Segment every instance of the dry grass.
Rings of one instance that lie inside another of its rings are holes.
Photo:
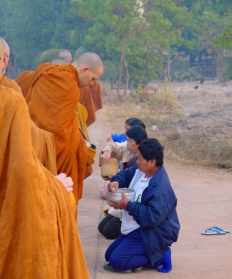
[[[168,146],[172,151],[176,155],[183,160],[191,161],[194,162],[205,165],[211,165],[216,166],[222,168],[232,168],[232,140],[225,139],[221,138],[215,138],[209,135],[207,137],[200,134],[188,135],[190,134],[186,134],[180,136],[178,140],[166,141]]]
[[[157,91],[152,94],[148,94],[150,95],[145,99],[145,103],[147,107],[147,110],[145,116],[145,120],[148,124],[155,125],[159,126],[161,128],[169,126],[171,126],[174,118],[176,121],[181,119],[183,115],[183,110],[181,106],[173,92],[171,86],[168,84],[164,84],[160,86],[160,87]]]
[[[110,114],[114,116],[114,113],[123,120],[129,116],[138,116],[146,122],[149,126],[156,125],[160,127],[164,127],[169,126],[173,119],[178,120],[183,116],[183,111],[182,107],[178,101],[169,84],[163,84],[158,90],[148,95],[144,94],[140,91],[130,93],[129,96],[123,98],[123,101],[118,99],[115,91],[110,91],[108,86],[106,92],[108,93],[105,99],[107,105],[110,106]]]
[[[195,162],[201,164],[212,165],[225,168],[232,168],[232,93],[230,88],[232,84],[222,85],[214,83],[208,83],[195,90],[193,83],[177,83],[175,84],[163,84],[154,93],[144,96],[141,92],[137,92],[126,98],[124,102],[117,102],[117,104],[111,102],[107,104],[110,121],[116,122],[119,130],[122,130],[124,119],[134,116],[143,119],[147,125],[150,136],[159,138],[166,147],[166,154],[172,158]]]

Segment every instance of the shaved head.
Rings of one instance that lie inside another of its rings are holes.
[[[72,55],[70,51],[65,49],[64,50],[60,50],[58,54],[57,53],[57,57],[52,60],[52,63],[57,64],[71,64],[72,62]]]
[[[72,63],[72,55],[70,51],[66,49],[62,50],[61,50],[58,55],[59,58],[62,59],[67,63]]]
[[[64,60],[66,59],[55,59],[51,61],[51,63],[56,64],[71,64],[68,62]]]
[[[104,67],[103,63],[101,59],[96,53],[87,52],[81,55],[80,55],[74,63],[75,66],[79,69],[87,68],[98,76],[100,76],[102,75],[104,71]]]
[[[4,53],[7,53],[9,57],[10,53],[10,48],[7,42],[1,37],[0,38],[0,58],[2,58]]]
[[[0,37],[0,74],[5,74],[6,70],[8,66],[10,53],[10,48],[8,44],[4,39]]]
[[[45,51],[40,55],[39,63],[51,63],[49,62],[56,64],[71,64],[72,62],[72,56],[71,52],[67,49],[49,49]]]

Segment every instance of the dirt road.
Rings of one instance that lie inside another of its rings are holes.
[[[91,278],[95,279],[132,278],[147,278],[194,279],[227,279],[232,278],[232,233],[224,236],[201,236],[200,232],[204,229],[210,226],[216,225],[224,227],[232,232],[232,173],[221,170],[210,168],[204,168],[197,166],[185,165],[174,162],[168,161],[166,166],[178,198],[178,212],[181,220],[182,228],[179,240],[173,247],[173,271],[169,274],[160,274],[154,271],[149,271],[130,274],[115,274],[106,272],[102,268],[104,261],[104,252],[109,242],[97,233],[97,225],[101,217],[102,213],[103,202],[99,199],[98,192],[102,182],[99,176],[97,167],[95,172],[86,182],[84,199],[80,202],[79,217],[79,222],[82,239],[91,274]],[[100,146],[104,143],[105,138],[110,134],[111,130],[109,123],[107,123],[103,109],[98,115],[98,120],[95,125],[91,127],[91,137],[93,142]]]

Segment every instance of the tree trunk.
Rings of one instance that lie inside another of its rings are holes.
[[[217,49],[217,79],[219,82],[223,82],[224,80],[224,49],[220,48],[221,49]]]
[[[125,54],[124,55],[123,64],[125,72],[125,80],[124,93],[125,97],[127,95],[129,86],[129,77],[128,66],[126,61]]]
[[[117,90],[117,94],[120,99],[121,97],[120,92],[122,80],[123,64],[123,53],[121,50],[120,59],[120,63],[119,68],[118,79]]]
[[[164,77],[165,81],[170,81],[171,79],[171,65],[173,60],[171,56],[170,58],[170,54],[169,56],[168,54],[167,61],[165,68]]]
[[[126,96],[128,94],[129,84],[129,76],[128,67],[126,64],[126,79],[125,88]]]

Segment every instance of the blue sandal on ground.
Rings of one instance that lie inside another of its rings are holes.
[[[224,229],[217,226],[213,226],[211,227],[210,227],[205,230],[200,234],[205,235],[224,235],[228,233],[230,233],[230,231],[226,230],[224,230]]]

